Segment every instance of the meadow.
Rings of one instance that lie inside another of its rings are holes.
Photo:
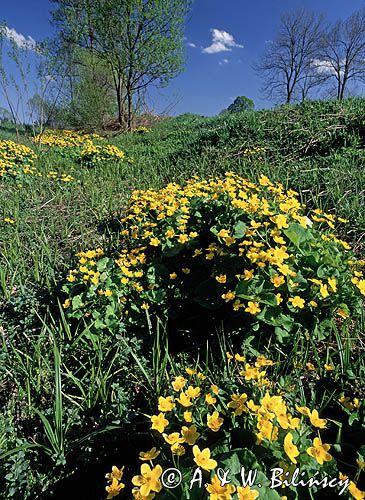
[[[119,134],[45,133],[34,139],[28,130],[3,123],[0,130],[0,168],[0,491],[3,498],[129,498],[254,499],[365,498],[365,414],[364,281],[365,181],[365,98],[355,98],[342,101],[321,101],[208,118],[190,114],[164,119],[152,127]],[[297,466],[309,477],[318,474],[349,481],[346,493],[340,495],[341,488],[290,486],[277,490],[268,487],[269,470],[277,465],[292,475]],[[162,469],[177,467],[185,479],[175,490],[162,487]],[[240,465],[259,470],[260,488],[240,485]],[[207,486],[188,488],[192,469],[200,466]],[[232,484],[221,486],[214,472],[217,466],[232,470]],[[13,141],[30,149],[10,150],[2,141]]]

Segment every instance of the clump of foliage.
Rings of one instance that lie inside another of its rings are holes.
[[[26,146],[10,140],[0,140],[0,179],[6,175],[10,175],[15,176],[21,174],[34,174],[36,170],[33,164],[37,156],[36,155],[33,150]]]
[[[88,145],[81,151],[79,156],[77,159],[78,162],[86,166],[94,166],[98,163],[110,161],[114,161],[118,162],[124,159],[124,152],[119,149],[115,146],[111,145],[100,146],[92,144],[93,145]]]
[[[298,194],[292,190],[286,191],[280,183],[274,184],[265,176],[261,176],[258,185],[231,172],[224,177],[205,180],[194,178],[183,186],[171,183],[161,190],[134,191],[125,217],[121,221],[124,246],[120,252],[105,255],[101,249],[80,253],[78,265],[69,274],[63,289],[67,294],[64,304],[68,317],[78,319],[89,315],[99,328],[113,328],[121,321],[131,324],[144,322],[144,310],[170,317],[191,318],[199,309],[199,314],[221,318],[227,323],[230,318],[236,322],[245,337],[273,330],[279,342],[291,342],[295,332],[305,329],[321,340],[326,334],[326,321],[335,317],[345,319],[350,315],[358,315],[361,305],[361,294],[365,295],[365,281],[348,243],[337,238],[334,233],[336,217],[316,209],[306,215],[305,208],[298,200]]]
[[[275,380],[276,362],[261,355],[250,361],[238,353],[234,354],[227,352],[227,362],[225,371],[200,371],[196,368],[189,367],[183,372],[175,371],[170,375],[164,395],[159,397],[155,415],[150,416],[150,431],[154,436],[155,447],[140,452],[139,457],[142,462],[140,475],[133,476],[131,485],[133,498],[168,498],[168,487],[179,498],[190,499],[211,498],[253,500],[259,497],[267,499],[294,498],[307,498],[311,495],[322,494],[331,478],[331,498],[340,498],[345,491],[343,498],[362,498],[363,494],[352,479],[358,480],[361,469],[354,465],[358,470],[351,480],[344,472],[343,467],[350,464],[341,464],[340,441],[328,443],[331,428],[336,427],[336,423],[323,417],[311,402],[306,406],[305,402]],[[113,467],[111,474],[107,475],[110,484],[106,488],[109,498],[116,496],[126,487],[123,477],[124,468]],[[360,465],[365,451],[364,446],[359,446],[356,456]],[[298,469],[303,483],[300,489],[293,485],[298,478]],[[253,484],[243,484],[243,479],[248,477],[251,470]],[[172,463],[180,472],[180,477],[170,469]],[[222,469],[228,472],[224,485]],[[161,474],[169,468],[171,476]],[[359,399],[353,402],[360,409]],[[199,466],[201,473],[194,473]],[[360,413],[365,409],[362,403]]]

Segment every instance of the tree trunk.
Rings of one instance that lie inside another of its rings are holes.
[[[127,125],[128,131],[130,131],[132,127],[133,109],[133,97],[131,88],[128,85],[127,90],[127,103],[128,107],[127,114]]]

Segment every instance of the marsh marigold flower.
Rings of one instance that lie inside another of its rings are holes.
[[[140,452],[139,455],[140,460],[147,461],[154,460],[160,453],[160,451],[155,448],[157,447],[154,447],[149,450],[145,452]]]
[[[216,461],[214,459],[210,458],[210,452],[209,448],[205,448],[204,450],[200,450],[198,446],[196,444],[193,448],[194,460],[195,463],[204,470],[209,471],[213,470],[218,465]]]
[[[296,464],[297,462],[296,457],[299,456],[299,451],[296,445],[293,444],[293,436],[290,432],[285,436],[284,441],[284,450],[287,456],[288,456],[292,463]]]
[[[152,424],[151,428],[152,430],[156,430],[161,433],[163,433],[165,429],[169,424],[169,422],[165,417],[163,413],[159,413],[159,415],[153,415],[150,420]]]
[[[125,484],[121,483],[119,483],[117,479],[113,478],[111,484],[107,486],[105,488],[108,494],[107,499],[108,500],[109,500],[119,495],[121,491],[121,490],[125,488]]]
[[[216,411],[211,415],[207,415],[207,426],[214,432],[218,432],[223,423],[224,419],[220,417],[218,411]]]
[[[160,479],[162,472],[162,468],[159,464],[152,469],[148,464],[145,463],[141,465],[141,474],[132,478],[132,484],[140,488],[140,492],[142,496],[148,496],[152,492],[160,492],[162,488],[161,484]]]
[[[165,397],[160,396],[159,399],[158,409],[162,412],[167,412],[172,410],[175,406],[174,401],[173,403],[171,395],[165,398]]]
[[[186,443],[192,446],[195,444],[198,439],[200,435],[197,431],[197,429],[196,425],[191,425],[190,427],[184,426],[182,428],[181,433]]]
[[[228,484],[222,486],[220,480],[217,475],[212,477],[211,483],[206,485],[206,489],[210,496],[208,497],[212,500],[232,500],[232,495],[235,491],[235,486]]]
[[[250,486],[240,486],[242,487],[237,487],[237,496],[238,500],[257,500],[255,499],[259,497],[259,492],[250,488]]]
[[[332,457],[328,452],[330,448],[330,444],[322,444],[321,438],[317,437],[313,439],[313,446],[308,448],[307,451],[308,455],[309,455],[317,460],[316,461],[321,465],[326,461],[331,461]]]

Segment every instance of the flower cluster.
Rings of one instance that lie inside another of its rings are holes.
[[[144,318],[144,310],[150,308],[168,313],[184,303],[188,314],[190,304],[199,304],[203,309],[219,311],[227,318],[245,317],[243,323],[248,332],[251,327],[274,331],[278,338],[290,340],[290,333],[301,326],[309,329],[320,328],[319,320],[335,317],[342,321],[360,308],[361,294],[365,295],[365,282],[360,262],[355,260],[347,243],[337,238],[333,232],[334,222],[345,223],[344,219],[315,210],[307,214],[295,191],[285,190],[281,184],[273,184],[266,176],[261,176],[258,185],[231,172],[224,177],[205,180],[194,178],[183,186],[171,183],[159,191],[151,190],[133,192],[128,210],[122,221],[122,233],[125,243],[117,258],[105,256],[101,259],[81,259],[78,266],[71,271],[64,291],[71,297],[79,296],[68,313],[80,318],[87,309],[98,321],[107,309],[114,312],[116,320],[138,321]],[[99,272],[97,280],[90,280],[90,273]]]
[[[217,380],[195,368],[186,368],[185,373],[173,376],[170,380],[169,388],[164,396],[159,396],[156,414],[150,416],[151,431],[157,436],[160,446],[141,452],[138,457],[144,462],[141,467],[141,474],[132,478],[134,498],[153,498],[164,489],[160,479],[163,469],[175,464],[184,475],[198,466],[205,475],[207,496],[213,500],[231,500],[235,492],[238,499],[266,498],[269,472],[274,466],[283,469],[283,477],[289,482],[297,467],[310,478],[315,474],[318,479],[327,475],[337,478],[343,477],[338,469],[336,460],[332,454],[332,445],[324,441],[323,434],[331,423],[326,419],[321,417],[317,409],[299,404],[294,397],[279,390],[270,372],[275,362],[261,355],[251,362],[239,353],[228,353],[229,379]],[[251,468],[255,464],[260,469],[260,486],[240,486],[240,466]],[[228,468],[229,463],[231,484],[222,485],[217,473],[219,467]],[[356,498],[354,491],[362,494],[352,481],[348,492]],[[281,498],[272,492],[270,498]],[[287,493],[283,485],[282,494]]]
[[[47,178],[55,180],[66,183],[71,182],[75,180],[74,177],[68,174],[63,174],[58,172],[54,170],[47,172]]]
[[[92,144],[94,139],[102,139],[96,134],[88,134],[77,132],[73,130],[46,130],[46,131],[38,135],[33,139],[35,143],[42,145],[47,146],[54,148],[65,148],[84,147]]]
[[[31,149],[24,145],[16,143],[10,140],[0,140],[0,178],[5,176],[7,174],[14,176],[21,174],[36,174],[37,172],[33,165],[36,155]]]
[[[151,129],[144,126],[139,126],[141,127],[138,127],[134,129],[133,128],[133,132],[142,134],[145,133],[151,132],[150,131]]]
[[[256,146],[258,147],[249,148],[245,148],[242,152],[242,156],[246,158],[262,160],[263,159],[263,155],[266,153],[267,149],[268,148]]]
[[[81,150],[80,154],[77,160],[84,165],[89,166],[94,166],[99,163],[109,161],[113,161],[118,162],[124,159],[124,152],[117,147],[113,145],[103,145],[103,146],[92,144],[87,144],[85,148]]]

